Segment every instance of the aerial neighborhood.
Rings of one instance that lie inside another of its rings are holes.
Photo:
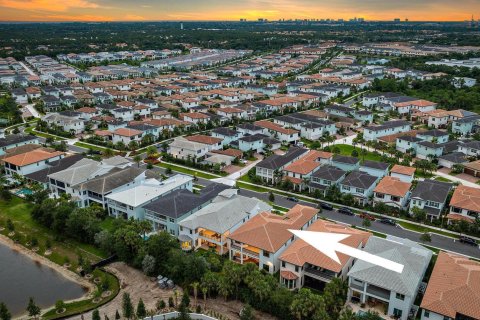
[[[256,319],[266,319],[266,314],[285,319],[378,319],[467,320],[480,319],[480,250],[480,115],[471,109],[428,97],[414,90],[432,81],[445,82],[455,90],[479,87],[475,79],[454,77],[447,73],[394,67],[394,59],[432,59],[424,65],[439,67],[479,65],[478,58],[462,61],[448,57],[478,53],[480,47],[376,43],[346,44],[335,41],[320,41],[316,43],[289,45],[277,50],[216,49],[183,44],[183,49],[115,50],[49,55],[28,55],[24,59],[0,58],[1,99],[9,99],[21,115],[15,124],[1,113],[0,162],[2,169],[0,212],[11,203],[32,203],[32,216],[39,224],[69,234],[73,223],[56,224],[59,214],[47,218],[46,212],[69,205],[67,212],[89,216],[78,226],[86,235],[76,237],[76,245],[84,240],[154,280],[145,282],[162,291],[166,304],[158,312],[182,306],[190,293],[200,313],[215,296],[246,302],[262,313]],[[291,230],[347,235],[339,244],[404,265],[400,273],[338,251],[338,261],[294,234]],[[295,303],[303,299],[318,299],[308,295],[318,295],[330,318],[314,317],[312,313],[295,313]],[[266,297],[249,279],[285,294],[285,306]],[[20,244],[9,224],[17,218],[0,215],[0,232]],[[202,290],[209,277],[232,281],[231,287],[224,287],[221,281]],[[326,302],[328,291],[341,284],[336,302]],[[340,318],[346,311],[377,318]],[[130,251],[128,255],[116,245],[123,240]],[[97,232],[89,234],[90,221],[95,221]],[[218,312],[205,319],[238,319],[218,316]],[[245,270],[237,281],[232,270]],[[105,291],[99,291],[98,297],[107,304]],[[162,259],[154,255],[154,250],[164,250]],[[60,264],[73,265],[71,257]]]

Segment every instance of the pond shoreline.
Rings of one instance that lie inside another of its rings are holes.
[[[52,269],[59,273],[63,277],[79,285],[87,291],[80,298],[69,300],[64,302],[68,303],[69,302],[80,301],[92,297],[96,289],[95,285],[86,279],[75,273],[53,262],[47,258],[27,248],[20,244],[16,243],[8,237],[0,233],[0,243],[6,246],[10,249],[14,251],[18,252],[32,260],[35,263],[39,263],[42,265]],[[13,319],[26,319],[26,310],[23,314],[19,315],[13,317]],[[46,308],[42,309],[41,314],[51,309],[55,306],[53,305]]]

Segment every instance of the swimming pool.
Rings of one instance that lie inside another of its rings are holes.
[[[33,194],[32,190],[31,190],[27,188],[23,188],[14,193],[18,195],[29,195]]]

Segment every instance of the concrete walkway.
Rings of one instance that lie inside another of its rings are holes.
[[[237,180],[243,175],[247,173],[251,168],[255,167],[256,164],[263,160],[257,160],[242,168],[242,169],[227,176],[210,180],[212,181],[230,186],[234,186],[236,181]]]
[[[34,104],[28,104],[24,106],[26,107],[24,108],[27,108],[30,113],[36,118],[40,118],[41,116],[38,111],[34,108]]]

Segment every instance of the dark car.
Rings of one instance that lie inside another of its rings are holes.
[[[337,212],[348,215],[353,216],[354,214],[352,210],[346,207],[343,207],[337,210],[339,211]]]
[[[332,205],[328,204],[329,203],[320,202],[319,207],[320,208],[327,210],[332,210],[334,209]]]
[[[476,246],[478,245],[476,241],[473,239],[465,236],[461,236],[459,239],[460,242],[463,243],[471,245]]]
[[[364,212],[365,213],[362,213],[358,216],[363,219],[367,219],[371,221],[375,221],[376,220],[375,217],[369,214]]]
[[[379,220],[381,223],[388,224],[394,226],[396,226],[396,221],[392,219],[387,218],[383,218]]]
[[[295,197],[287,197],[287,200],[295,202],[299,202],[299,200]]]

